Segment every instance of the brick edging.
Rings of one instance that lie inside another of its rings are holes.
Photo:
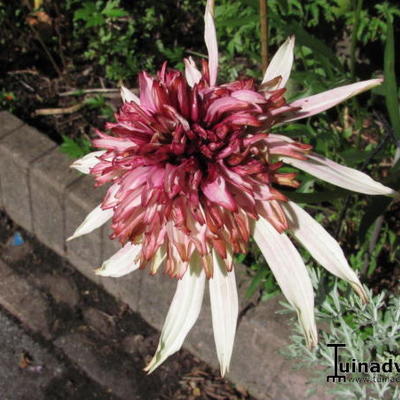
[[[0,205],[15,222],[36,235],[38,239],[59,254],[66,257],[81,273],[102,286],[108,292],[129,305],[131,309],[140,313],[143,318],[157,329],[161,328],[175,288],[175,282],[161,274],[150,276],[143,272],[135,272],[121,279],[97,277],[92,270],[117,250],[120,245],[108,239],[109,227],[105,226],[90,234],[70,242],[64,241],[83,220],[87,213],[99,203],[104,194],[102,188],[94,190],[92,179],[69,168],[71,160],[61,153],[55,143],[35,129],[25,124],[10,113],[3,111],[0,115]],[[276,314],[277,300],[261,304],[244,316],[238,329],[229,379],[248,388],[253,395],[261,399],[273,399],[286,400],[299,399],[299,395],[305,392],[307,379],[304,372],[292,370],[291,362],[283,358],[277,351],[287,343],[288,331],[284,318]],[[212,366],[217,367],[211,323],[210,305],[206,296],[200,317],[185,343],[185,347]],[[244,289],[241,287],[239,295],[244,299]],[[239,287],[243,284],[239,274]]]

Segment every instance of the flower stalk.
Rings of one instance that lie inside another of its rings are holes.
[[[262,72],[266,71],[268,64],[268,0],[259,0],[260,27],[260,34],[261,54],[261,58]]]

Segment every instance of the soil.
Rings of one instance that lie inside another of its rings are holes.
[[[37,128],[58,143],[62,142],[64,135],[70,138],[93,138],[95,128],[104,129],[104,123],[111,118],[101,115],[105,108],[85,105],[77,111],[71,112],[67,111],[57,115],[38,115],[36,110],[74,107],[97,95],[105,96],[105,107],[114,112],[120,104],[119,83],[105,78],[105,67],[82,57],[87,48],[88,35],[77,38],[73,37],[74,27],[74,12],[82,5],[75,1],[60,2],[44,0],[42,9],[36,12],[32,8],[33,0],[21,0],[17,6],[0,2],[0,80],[0,109],[9,110],[30,125]],[[148,58],[154,66],[161,66],[163,56],[157,49],[156,41],[162,34],[163,42],[172,48],[179,45],[189,49],[202,43],[201,12],[200,2],[193,7],[189,16],[184,5],[178,0],[169,0],[162,3],[154,1],[142,2],[122,1],[121,5],[132,15],[142,14],[144,8],[156,7],[157,11],[154,17],[160,23],[152,22],[155,26],[146,28],[147,34],[140,36],[140,51],[137,55],[140,70]],[[74,95],[64,93],[90,88],[103,90],[111,88],[111,92]],[[137,74],[126,77],[125,85],[134,88],[137,84]],[[148,23],[144,18],[135,20],[137,30]],[[122,18],[117,28],[122,31],[125,26]],[[138,40],[136,31],[131,39]]]
[[[60,14],[49,19],[49,24],[36,22],[38,18],[33,17],[28,6],[19,5],[20,15],[14,15],[4,6],[6,11],[12,18],[6,20],[0,30],[3,41],[0,52],[0,86],[3,91],[3,95],[0,102],[0,108],[9,110],[27,123],[37,128],[57,142],[62,143],[62,134],[73,138],[85,134],[90,134],[91,126],[101,125],[95,114],[86,109],[77,113],[40,116],[35,115],[35,111],[42,108],[58,108],[67,107],[78,103],[83,99],[59,96],[65,91],[82,87],[101,87],[104,83],[94,71],[92,66],[73,63],[71,57],[63,58],[65,68],[61,67],[60,50],[64,51],[71,39],[69,31],[71,27],[71,19]],[[65,42],[58,50],[45,40],[46,35],[52,35],[59,31]],[[58,64],[61,74],[57,73],[51,63],[49,56]]]

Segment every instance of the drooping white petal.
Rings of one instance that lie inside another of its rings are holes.
[[[216,30],[214,20],[214,0],[207,0],[204,18],[205,26],[204,38],[208,53],[209,72],[210,78],[210,86],[214,86],[216,82],[217,78],[218,64],[218,46],[217,41]]]
[[[184,59],[185,67],[185,76],[188,83],[190,87],[192,87],[199,82],[202,76],[201,72],[197,69],[196,65],[192,57],[190,57]]]
[[[75,161],[70,165],[70,167],[75,169],[82,173],[86,174],[90,174],[90,169],[94,167],[96,164],[100,162],[99,158],[98,157],[102,156],[106,151],[104,150],[100,150],[102,151],[94,151]]]
[[[129,273],[139,268],[139,263],[136,259],[141,249],[141,245],[137,245],[127,242],[123,247],[112,256],[108,260],[104,261],[101,267],[95,270],[95,274],[106,277],[120,277]]]
[[[200,265],[198,256],[195,261],[191,261],[190,267],[178,283],[176,291],[168,312],[162,331],[158,347],[154,357],[146,367],[145,371],[151,373],[171,355],[180,349],[187,335],[199,316],[203,299],[205,284],[205,275]]]
[[[306,340],[310,347],[314,347],[317,343],[317,333],[314,316],[314,298],[312,285],[307,270],[301,257],[289,238],[283,233],[278,233],[268,221],[261,217],[255,222],[254,238],[272,271],[283,293],[289,302],[297,311],[299,319],[304,331]]]
[[[218,359],[220,364],[221,375],[224,376],[228,371],[233,348],[237,322],[238,312],[238,297],[234,269],[228,273],[223,262],[213,249],[213,256],[214,272],[213,276],[209,281],[210,296],[214,337],[216,346]]]
[[[123,100],[124,104],[126,102],[133,102],[139,105],[140,105],[140,99],[131,91],[124,86],[121,86],[121,96]]]
[[[88,214],[83,222],[67,240],[69,241],[83,235],[90,233],[101,226],[109,220],[113,215],[113,209],[102,210],[101,205],[99,205],[95,208]]]
[[[354,96],[381,84],[384,81],[381,79],[370,79],[372,80],[363,81],[339,87],[308,97],[297,100],[290,104],[291,107],[298,107],[302,108],[298,111],[288,114],[287,117],[282,119],[282,122],[288,122],[309,117],[329,109],[346,100]]]
[[[307,154],[308,160],[300,160],[283,156],[279,157],[282,161],[306,172],[318,178],[335,185],[349,190],[365,194],[394,196],[398,193],[390,188],[374,180],[366,174],[359,171],[339,164],[316,153]]]
[[[295,41],[295,36],[290,36],[280,47],[271,60],[268,66],[262,81],[262,83],[268,82],[277,77],[280,76],[282,77],[281,81],[274,86],[268,89],[272,90],[281,88],[285,87],[286,84],[289,78],[293,63],[294,57],[294,53],[293,53]]]
[[[330,272],[340,278],[350,283],[355,290],[366,303],[367,296],[355,272],[349,265],[340,246],[334,238],[316,221],[308,213],[295,203],[290,201],[287,203],[282,203],[289,221],[291,230],[296,238],[309,252],[313,258]]]

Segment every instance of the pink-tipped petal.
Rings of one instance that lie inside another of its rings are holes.
[[[123,152],[137,147],[137,144],[132,140],[130,138],[116,137],[98,132],[99,138],[92,140],[92,144],[94,147],[101,148],[114,151],[123,153]]]
[[[368,298],[356,274],[351,268],[348,263],[341,248],[336,240],[316,221],[308,213],[295,203],[290,201],[287,203],[283,203],[290,225],[289,227],[296,238],[309,252],[313,258],[331,273],[340,278],[350,283],[351,285],[364,301],[366,302]]]
[[[263,78],[262,83],[265,83],[272,80],[280,75],[283,78],[273,86],[268,88],[270,90],[274,90],[279,89],[285,87],[290,75],[293,63],[294,58],[293,49],[294,51],[295,37],[291,35],[280,47],[270,62]]]
[[[197,69],[196,65],[192,57],[190,57],[184,59],[185,67],[185,76],[188,83],[190,87],[192,87],[200,81],[202,76],[201,72]]]
[[[96,274],[101,276],[108,277],[120,277],[138,269],[140,264],[136,259],[139,254],[141,250],[141,246],[133,244],[129,241],[128,243],[102,264],[102,266],[95,271]]]
[[[278,233],[271,224],[261,217],[255,223],[254,238],[273,273],[283,293],[289,302],[297,311],[299,319],[304,331],[306,340],[310,347],[315,347],[317,343],[317,332],[314,315],[314,298],[312,285],[307,270],[301,257],[289,238],[283,233]]]
[[[289,122],[309,117],[327,110],[348,99],[363,92],[379,85],[384,81],[381,79],[370,79],[372,80],[363,81],[343,86],[333,89],[308,97],[297,100],[290,104],[291,107],[300,107],[301,109],[292,113],[288,113],[286,117],[281,122]]]
[[[218,66],[218,46],[217,41],[216,30],[214,20],[214,0],[207,0],[207,3],[204,17],[205,27],[204,38],[208,52],[209,71],[210,79],[210,86],[214,86],[216,82],[217,78]]]
[[[153,78],[149,76],[146,72],[141,72],[139,75],[140,102],[142,109],[146,111],[155,112],[156,108],[155,100],[153,97]]]
[[[222,206],[226,208],[231,211],[236,211],[237,207],[236,203],[233,197],[227,189],[225,179],[221,176],[216,176],[215,179],[204,183],[201,187],[202,191],[207,198],[213,202]]]
[[[198,318],[201,308],[204,293],[205,283],[205,273],[200,267],[200,263],[197,256],[195,262],[191,262],[190,267],[181,280],[179,280],[175,294],[171,304],[162,330],[158,348],[153,358],[144,370],[151,373],[171,355],[180,350],[187,335]]]
[[[366,174],[359,171],[339,164],[333,161],[315,153],[311,153],[307,155],[308,160],[302,160],[289,157],[279,157],[282,161],[306,172],[318,178],[335,185],[349,190],[365,194],[394,196],[398,193],[390,188],[385,186],[374,180]]]
[[[266,102],[266,100],[264,96],[251,90],[248,90],[244,89],[242,90],[238,90],[232,93],[231,96],[242,101],[248,102],[249,103],[253,103],[258,104],[256,103],[261,103],[261,104]]]
[[[228,371],[235,337],[238,313],[238,296],[234,269],[227,273],[225,264],[218,255],[214,249],[213,254],[214,272],[213,276],[209,281],[210,299],[211,305],[213,329],[218,358],[220,366],[221,375],[224,376]]]

